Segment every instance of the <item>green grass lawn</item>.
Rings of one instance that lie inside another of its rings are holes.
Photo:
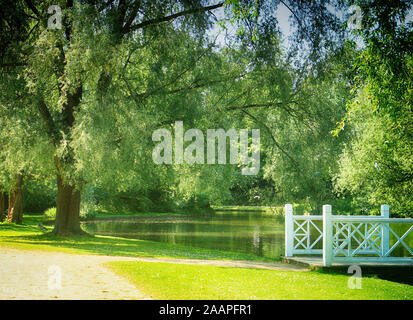
[[[263,261],[273,261],[272,259],[259,257],[247,254],[192,247],[158,242],[117,237],[95,235],[67,237],[59,237],[51,234],[52,227],[47,226],[49,232],[42,232],[36,225],[42,222],[44,217],[40,215],[36,216],[30,215],[25,215],[23,219],[23,225],[19,225],[8,223],[0,223],[0,246],[6,246],[20,249],[33,250],[62,251],[62,252],[84,254],[94,254],[118,256],[145,257],[179,258],[202,259],[248,260]]]
[[[163,263],[135,262],[112,262],[106,265],[127,278],[148,296],[158,299],[413,299],[413,287],[405,285],[374,278],[363,278],[362,290],[350,290],[347,285],[349,277],[345,275],[316,272],[287,272],[253,269],[231,268],[225,267]],[[97,254],[117,256],[174,258],[209,259],[242,260],[273,261],[251,255],[156,242],[105,236],[90,236],[58,237],[50,233],[53,227],[47,226],[48,232],[42,232],[36,225],[44,220],[44,216],[35,216],[25,215],[22,226],[8,223],[0,223],[0,246],[11,247],[26,250],[43,250],[82,254]]]
[[[237,299],[313,299],[372,299],[377,300],[400,299],[413,299],[413,286],[391,282],[375,278],[362,278],[362,289],[348,289],[349,276],[343,275],[314,272],[273,271],[269,270],[233,268],[225,267],[145,262],[110,262],[105,265],[133,283],[145,294],[155,299],[184,299],[216,299],[220,300]]]

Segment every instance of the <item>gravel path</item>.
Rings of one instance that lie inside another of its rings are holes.
[[[144,297],[136,287],[102,266],[102,263],[117,260],[122,260],[122,258],[116,257],[85,255],[78,255],[62,253],[38,251],[25,251],[10,249],[2,247],[0,251],[0,299],[34,299],[38,300],[49,299],[91,300],[112,299],[143,299]],[[58,282],[59,272],[61,276],[60,287]]]
[[[131,261],[164,262],[188,264],[225,266],[230,267],[259,268],[283,271],[304,271],[309,270],[302,267],[286,264],[262,262],[213,260],[142,258],[71,254],[56,252],[18,250],[4,247],[0,247],[0,299],[34,299],[38,300],[51,299],[90,300],[113,299],[120,300],[125,299],[130,300],[146,298],[135,286],[106,268],[101,264],[111,261]]]

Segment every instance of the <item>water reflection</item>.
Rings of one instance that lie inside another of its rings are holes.
[[[184,217],[160,217],[131,219],[120,221],[103,221],[89,222],[82,224],[88,233],[118,236],[130,238],[155,241],[186,245],[196,247],[213,249],[252,254],[263,257],[278,258],[284,250],[284,225],[282,219],[256,212],[217,212],[209,214],[192,215]]]
[[[89,222],[82,224],[88,233],[107,235],[185,245],[195,247],[205,248],[252,254],[257,256],[273,258],[278,258],[284,253],[284,225],[283,218],[257,212],[218,212],[214,213],[202,214],[174,217],[130,218],[121,221],[117,220]],[[410,252],[400,243],[390,256],[400,256],[411,257]],[[400,236],[409,229],[407,224],[392,225],[392,229]],[[409,247],[413,249],[413,232],[403,240]],[[390,234],[390,248],[398,241],[393,234]],[[319,241],[313,249],[322,249],[322,241]],[[311,242],[319,235],[313,229]],[[318,227],[322,229],[321,221],[317,221]]]

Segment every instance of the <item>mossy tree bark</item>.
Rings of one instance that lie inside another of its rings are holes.
[[[62,177],[58,175],[57,178],[57,186],[58,188],[57,203],[55,225],[53,232],[55,234],[65,236],[80,234],[87,234],[80,228],[80,219],[79,221],[81,192],[77,189],[75,185],[70,184],[66,183]]]
[[[8,193],[6,192],[1,188],[0,189],[0,221],[6,220],[4,219],[6,218],[8,211]]]
[[[23,206],[24,202],[23,195],[23,182],[24,184],[23,174],[17,174],[16,177],[15,183],[10,191],[9,195],[8,216],[7,220],[10,222],[20,224],[22,223],[23,215]]]

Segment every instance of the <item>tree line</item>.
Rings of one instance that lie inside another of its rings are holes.
[[[412,158],[412,23],[406,19],[411,6],[409,1],[264,1],[110,1],[50,1],[20,0],[11,2],[1,13],[0,100],[0,210],[12,222],[22,222],[24,185],[43,193],[55,193],[56,215],[54,233],[64,235],[83,233],[79,221],[81,210],[100,205],[117,207],[121,203],[148,210],[156,206],[168,209],[230,203],[275,203],[304,201],[314,210],[325,201],[346,200],[352,207],[369,208],[388,202],[398,215],[411,215]],[[197,128],[205,132],[210,128],[259,128],[261,132],[261,169],[257,176],[244,177],[236,165],[156,165],[151,157],[154,146],[151,136],[156,129],[165,128],[173,132],[175,121],[183,121],[185,128]],[[289,45],[285,41],[275,12],[280,6],[290,11],[292,24]],[[351,31],[347,26],[351,5],[357,5],[362,12],[361,28]],[[61,7],[61,28],[51,28],[48,9],[52,4]]]

